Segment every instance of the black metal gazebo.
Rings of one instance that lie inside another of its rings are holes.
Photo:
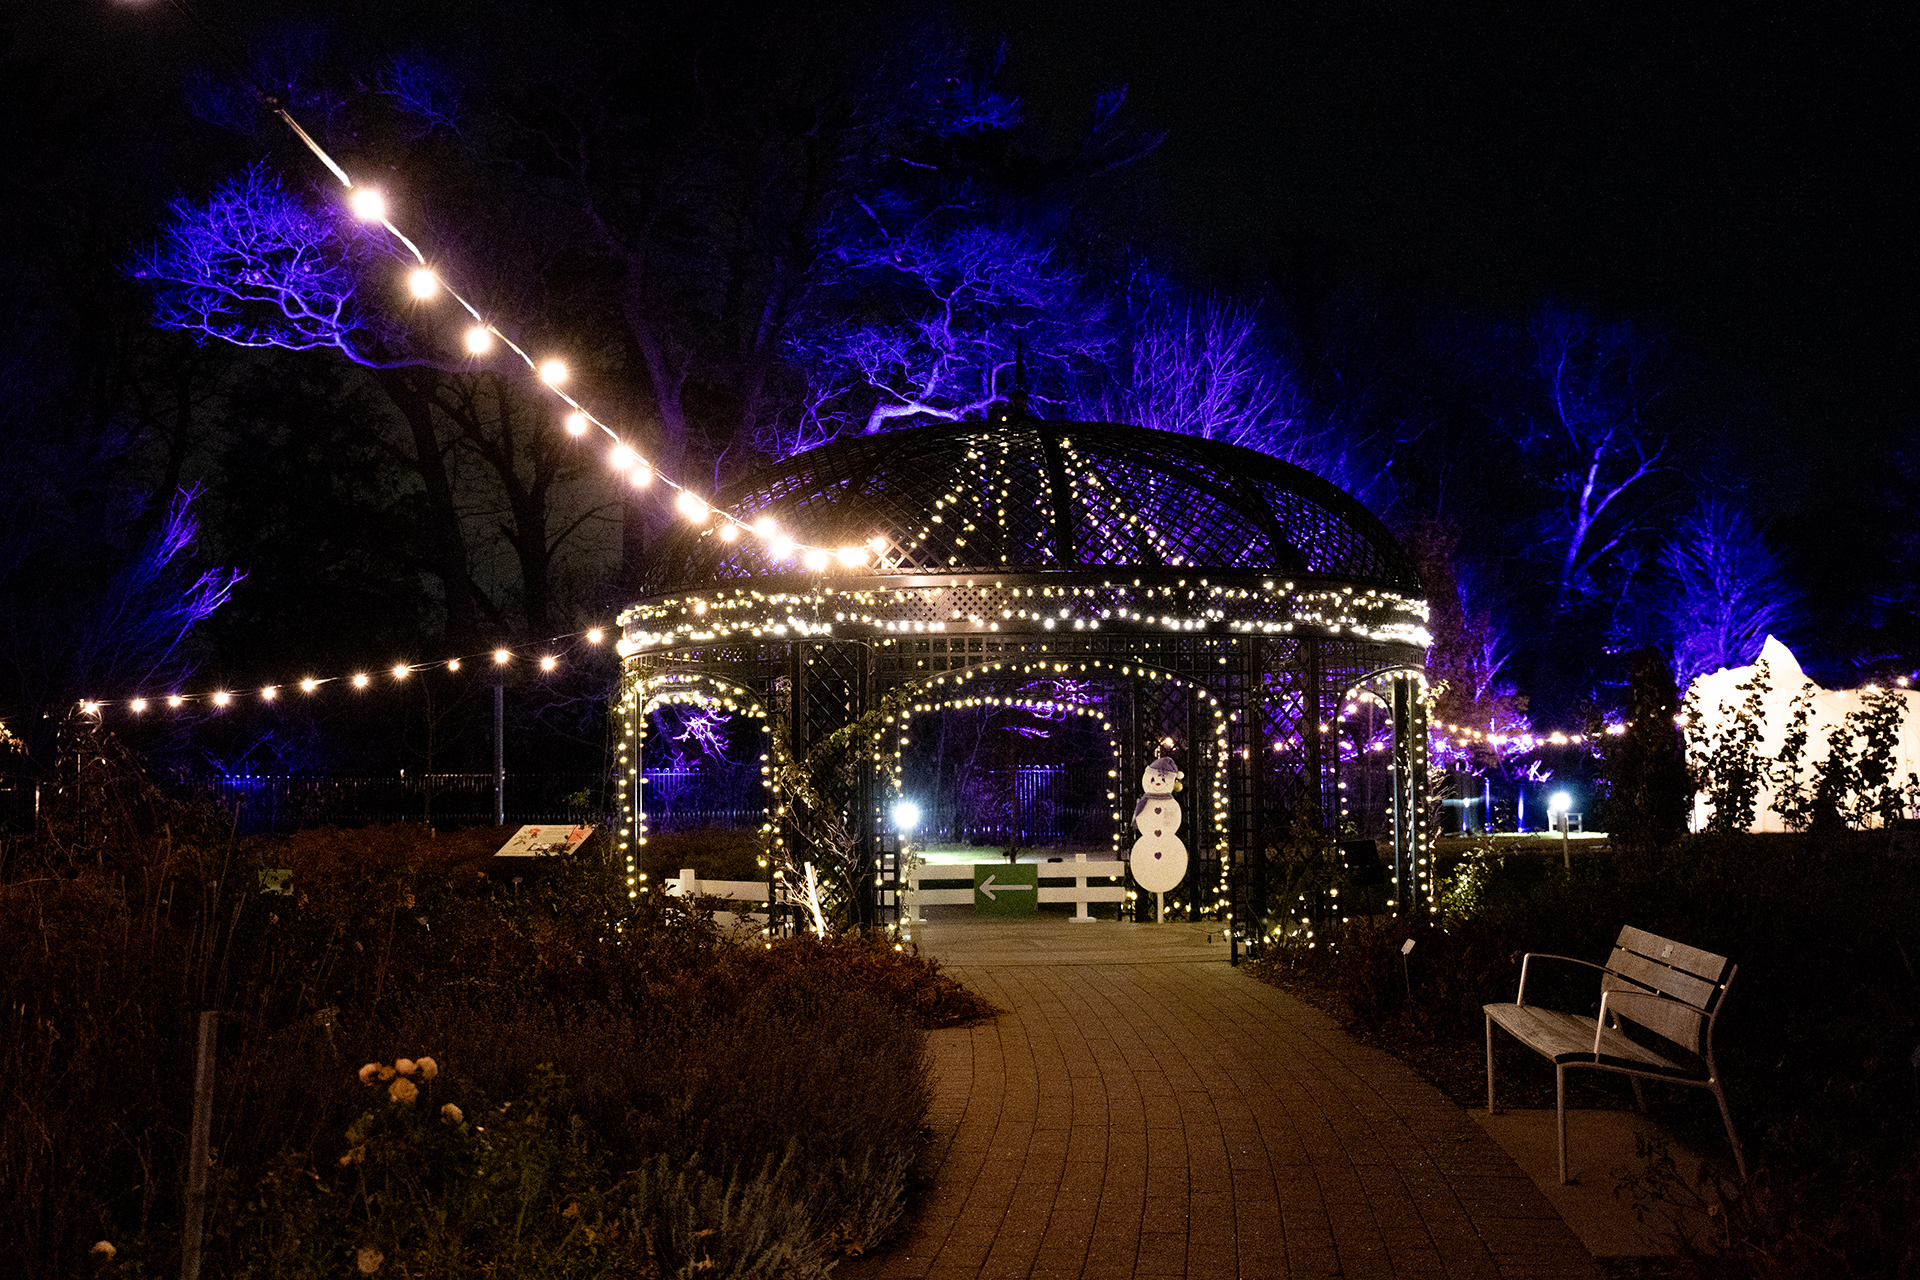
[[[796,754],[903,691],[928,708],[947,698],[1028,687],[1037,674],[1069,678],[1102,708],[1117,755],[1113,811],[1117,831],[1132,780],[1168,741],[1185,756],[1192,865],[1183,889],[1186,911],[1232,917],[1234,937],[1254,949],[1282,923],[1268,864],[1276,833],[1308,824],[1365,835],[1370,821],[1393,842],[1392,884],[1401,910],[1431,899],[1430,823],[1426,811],[1426,607],[1412,563],[1378,519],[1336,486],[1277,458],[1214,440],[1112,424],[1047,422],[1003,408],[987,418],[846,438],[792,457],[714,497],[714,506],[815,547],[847,550],[800,559],[790,544],[716,521],[680,527],[662,541],[643,598],[623,613],[624,831],[629,863],[646,830],[640,764],[645,705],[681,691],[743,709],[769,729],[765,777],[776,774],[775,742]],[[878,840],[899,735],[873,742],[871,769],[852,820],[869,850]],[[1340,721],[1356,700],[1366,700],[1392,729],[1372,746],[1343,739]],[[1382,790],[1357,817],[1346,784],[1367,766],[1384,768]],[[783,806],[768,796],[769,834],[779,840]]]

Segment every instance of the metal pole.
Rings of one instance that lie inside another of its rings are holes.
[[[184,1207],[181,1273],[182,1280],[198,1280],[201,1266],[201,1250],[205,1212],[215,1058],[217,1011],[207,1010],[199,1016],[193,1107]]]
[[[504,765],[504,681],[498,681],[493,688],[494,812],[496,828],[505,824],[504,795],[505,774]]]

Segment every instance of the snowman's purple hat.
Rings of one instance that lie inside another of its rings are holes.
[[[1147,772],[1159,774],[1170,774],[1177,778],[1183,778],[1184,774],[1170,757],[1162,754],[1147,767]]]

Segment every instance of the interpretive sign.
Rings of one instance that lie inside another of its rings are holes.
[[[524,825],[495,853],[496,857],[525,857],[552,856],[570,853],[579,847],[596,828],[592,826],[576,826],[561,824]]]

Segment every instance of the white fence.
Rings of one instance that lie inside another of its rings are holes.
[[[1089,908],[1092,903],[1122,903],[1126,897],[1126,863],[1116,859],[1090,859],[1082,853],[1069,861],[1039,863],[1038,904],[1066,903],[1075,905],[1074,921],[1093,921]],[[912,917],[923,919],[918,913],[927,906],[970,906],[974,904],[973,863],[923,863],[908,873],[906,895]],[[948,882],[965,880],[965,887],[923,888],[924,881]]]

